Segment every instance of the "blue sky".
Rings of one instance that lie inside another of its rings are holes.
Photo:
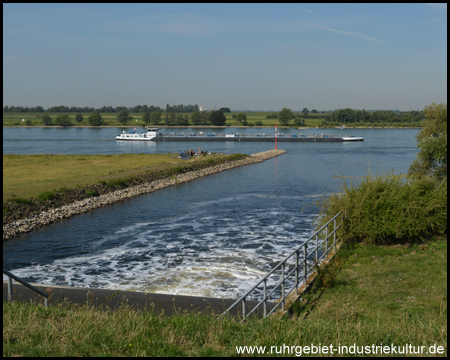
[[[296,110],[307,109],[332,110],[340,108],[417,110],[431,103],[447,102],[447,4],[3,4],[3,105],[51,107],[56,105],[101,107],[105,105],[116,106],[194,104],[209,108],[229,107],[236,110],[281,110],[284,106]]]

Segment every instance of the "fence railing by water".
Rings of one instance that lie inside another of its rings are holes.
[[[12,279],[13,279],[18,282],[32,290],[36,292],[45,298],[44,303],[45,303],[45,307],[48,307],[48,301],[49,295],[44,292],[28,283],[9,272],[4,269],[3,270],[3,274],[5,274],[8,278],[8,301],[12,301],[13,286]]]
[[[257,311],[262,305],[262,311],[263,319],[278,309],[285,310],[285,303],[287,296],[304,284],[315,269],[315,265],[326,259],[331,249],[336,252],[336,245],[340,240],[336,235],[342,223],[342,212],[340,212],[319,229],[307,240],[283,259],[266,275],[262,278],[249,290],[227,309],[222,315],[229,313],[232,309],[241,304],[242,308],[241,312],[242,320],[244,320]],[[246,303],[249,298],[252,299],[256,298],[260,301],[246,314]],[[267,313],[267,302],[276,302],[277,304]],[[331,232],[328,231],[331,223],[333,227]],[[337,226],[337,220],[340,216],[340,222]],[[285,289],[291,285],[291,289]],[[278,297],[278,299],[270,299],[273,298]]]

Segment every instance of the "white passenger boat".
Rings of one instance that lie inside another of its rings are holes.
[[[135,130],[128,133],[127,134],[124,130],[123,133],[117,136],[116,135],[116,140],[135,141],[150,141],[156,137],[158,136],[158,128],[147,128],[147,132],[145,133],[136,133],[136,128],[133,129]]]
[[[342,139],[344,141],[363,141],[364,139],[363,137],[353,136],[350,134],[343,136]]]

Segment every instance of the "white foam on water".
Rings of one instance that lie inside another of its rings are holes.
[[[240,215],[236,215],[234,209],[224,210],[223,216],[211,215],[209,209],[212,203],[248,201],[249,195],[192,205],[197,208],[195,216],[183,215],[146,222],[140,222],[113,230],[111,234],[106,235],[90,244],[88,253],[59,259],[47,264],[34,263],[30,266],[10,270],[16,275],[22,278],[31,278],[38,283],[97,288],[129,290],[167,294],[190,295],[229,298],[237,298],[263,276],[286,255],[308,238],[311,233],[312,215],[304,215],[281,208],[275,210],[259,209]]]

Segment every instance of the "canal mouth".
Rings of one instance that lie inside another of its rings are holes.
[[[196,203],[190,208],[195,215],[186,214],[161,218],[156,221],[138,222],[117,229],[85,244],[78,254],[70,256],[63,255],[63,246],[59,254],[47,254],[46,258],[23,267],[14,269],[14,274],[35,283],[94,288],[129,290],[152,293],[229,298],[237,298],[282,259],[285,254],[310,236],[314,214],[302,214],[297,211],[298,206],[288,209],[280,207],[268,212],[266,206],[242,215],[239,210],[248,201],[274,201],[273,197],[262,194],[249,194],[240,196]],[[288,199],[297,202],[300,197]]]

